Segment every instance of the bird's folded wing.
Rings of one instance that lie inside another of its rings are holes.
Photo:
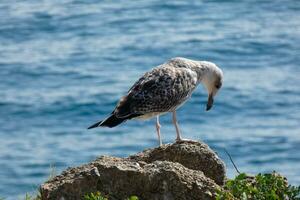
[[[191,75],[189,71],[185,69],[178,69],[159,67],[161,68],[154,68],[152,71],[148,72],[142,77],[132,86],[127,95],[121,98],[114,112],[117,117],[127,117],[131,115],[141,115],[156,112],[167,112],[173,107],[185,100],[191,92],[196,86],[196,82],[191,80]]]

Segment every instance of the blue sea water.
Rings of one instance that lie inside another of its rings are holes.
[[[184,137],[201,140],[209,144],[227,164],[229,178],[237,174],[224,151],[224,147],[229,151],[240,171],[251,173],[268,172],[275,170],[288,177],[290,183],[300,185],[300,0],[246,0],[152,1],[40,0],[16,1],[2,0],[0,4],[0,196],[9,200],[22,199],[26,192],[34,193],[39,184],[48,179],[51,169],[54,165],[58,173],[70,166],[75,166],[92,160],[101,155],[125,156],[158,145],[153,121],[130,121],[112,129],[102,129],[86,130],[88,126],[107,115],[114,107],[117,101],[144,72],[172,57],[180,56],[200,60],[208,60],[214,62],[223,69],[225,78],[223,87],[215,101],[215,105],[210,112],[205,112],[206,92],[200,86],[192,97],[178,112],[178,118]],[[168,114],[161,118],[163,143],[172,142],[175,138],[175,131]]]

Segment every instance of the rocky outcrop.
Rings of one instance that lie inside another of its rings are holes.
[[[149,149],[127,158],[120,158],[103,156],[88,164],[73,168],[68,169],[61,174],[48,181],[41,186],[41,195],[43,200],[56,200],[60,199],[69,200],[82,199],[85,194],[98,191],[104,194],[109,195],[110,199],[121,200],[132,195],[136,195],[142,200],[207,200],[214,199],[216,190],[220,188],[224,182],[225,176],[225,168],[223,163],[218,157],[206,144],[198,142],[183,142],[165,145],[153,149]]]

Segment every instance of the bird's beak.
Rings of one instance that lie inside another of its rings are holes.
[[[214,100],[213,98],[213,94],[212,93],[210,94],[209,95],[207,103],[206,111],[210,110],[212,108]]]

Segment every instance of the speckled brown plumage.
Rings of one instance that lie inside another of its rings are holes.
[[[128,92],[128,94],[122,97],[113,113],[118,117],[127,117],[133,114],[138,115],[143,118],[150,117],[158,113],[162,113],[171,111],[175,109],[188,99],[197,85],[197,73],[189,68],[191,67],[185,62],[177,62],[180,61],[185,61],[180,58],[175,58],[166,63],[159,66],[146,73],[132,86]]]

